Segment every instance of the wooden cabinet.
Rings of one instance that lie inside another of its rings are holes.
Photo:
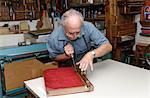
[[[145,5],[143,7],[141,13],[142,11],[141,16],[141,21],[140,22],[141,26],[142,26],[140,35],[150,37],[150,1],[146,0],[148,1],[145,1]]]
[[[139,9],[137,10],[138,9],[133,10],[132,8],[136,8],[137,6],[136,2],[137,3],[139,8],[143,3],[143,0],[105,0],[105,15],[106,33],[108,39],[109,39],[113,46],[113,59],[120,61],[121,59],[122,54],[124,50],[124,49],[119,46],[127,47],[131,49],[129,50],[132,50],[133,44],[135,40],[132,39],[133,38],[135,38],[136,30],[136,24],[134,20],[135,14],[139,13]],[[131,37],[131,40],[125,41],[123,40],[129,37],[130,39]],[[129,41],[132,43],[125,43]],[[142,3],[138,3],[140,2],[142,2]],[[124,43],[126,44],[121,44]]]
[[[145,56],[145,50],[148,45],[149,44],[142,43],[138,43],[136,46],[136,65],[140,67],[144,67],[145,68],[150,69],[149,65],[146,63]]]
[[[142,0],[133,0],[135,1],[131,0],[120,0],[122,1],[118,1],[117,4],[118,4],[120,8],[119,11],[120,9],[120,14],[125,15],[138,14],[140,13],[143,5],[144,5],[144,1]]]
[[[150,22],[150,18],[149,20],[150,16],[149,18],[150,12],[150,1],[149,0],[145,0],[145,3],[143,7],[142,7],[140,20],[143,21]]]

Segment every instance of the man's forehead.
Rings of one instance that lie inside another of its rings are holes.
[[[74,16],[70,17],[72,16],[68,17],[67,22],[68,25],[81,24],[81,20],[79,16],[75,15],[77,16]]]
[[[69,21],[68,19],[66,26],[64,26],[68,29],[80,29],[81,25],[82,24],[80,19],[70,19]]]
[[[79,25],[69,25],[66,27],[67,31],[71,32],[74,31],[80,31],[81,26]]]

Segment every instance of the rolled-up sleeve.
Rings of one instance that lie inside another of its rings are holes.
[[[57,56],[57,51],[56,50],[58,49],[56,49],[54,40],[50,38],[50,40],[49,38],[46,44],[49,54],[49,57],[52,58],[53,58]]]
[[[89,23],[88,27],[89,29],[90,39],[94,44],[95,47],[99,47],[101,45],[109,42],[107,38],[101,33],[101,31],[96,28],[93,24]]]
[[[53,31],[49,37],[48,36],[46,45],[49,53],[49,57],[51,58],[55,58],[56,56],[64,53],[64,48],[63,48],[66,41],[66,40],[63,29],[61,28],[63,27],[58,27],[57,29]]]

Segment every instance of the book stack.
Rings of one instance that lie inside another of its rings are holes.
[[[143,27],[141,28],[142,32],[141,34],[146,36],[150,36],[150,27]]]
[[[140,22],[142,26],[140,35],[145,36],[150,36],[150,22],[146,21],[140,21]]]

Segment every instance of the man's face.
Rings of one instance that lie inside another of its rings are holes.
[[[72,17],[72,18],[68,20],[67,25],[65,27],[65,34],[68,38],[70,40],[75,40],[80,36],[81,22],[79,18],[80,17]]]
[[[80,28],[72,29],[70,27],[67,31],[66,29],[66,33],[65,33],[69,40],[76,40],[80,35]]]

